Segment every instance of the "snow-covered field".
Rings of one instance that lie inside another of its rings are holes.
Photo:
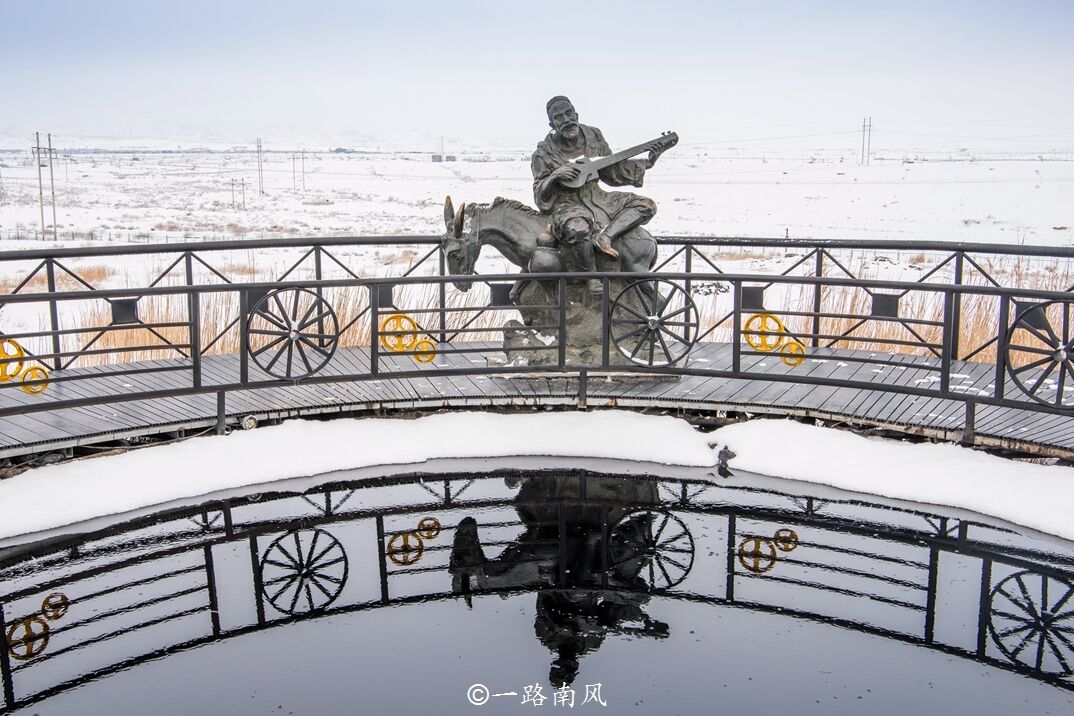
[[[660,210],[650,226],[659,235],[941,240],[1070,246],[1074,241],[1074,157],[1068,153],[980,155],[969,152],[918,152],[911,149],[876,153],[867,167],[852,150],[732,148],[692,145],[683,140],[648,174],[642,193],[656,200]],[[90,232],[116,241],[191,237],[439,234],[443,199],[487,202],[500,195],[532,203],[529,148],[466,149],[452,162],[432,163],[431,152],[304,152],[268,147],[263,166],[264,194],[259,193],[257,158],[253,151],[110,150],[106,153],[57,149],[53,167],[58,235]],[[29,151],[0,150],[3,195],[0,204],[0,239],[41,230],[37,168]],[[53,224],[48,167],[43,170],[46,226]],[[28,244],[3,241],[0,248],[15,249]]]

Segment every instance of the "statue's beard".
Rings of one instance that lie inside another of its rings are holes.
[[[559,132],[565,139],[574,140],[578,135],[579,127],[577,123],[572,123],[564,125],[560,128]]]

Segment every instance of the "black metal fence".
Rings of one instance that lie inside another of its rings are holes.
[[[692,238],[661,239],[663,259],[649,274],[524,274],[524,280],[544,292],[520,309],[512,293],[519,274],[451,276],[440,239],[433,237],[370,237],[360,238],[254,240],[157,246],[103,247],[0,253],[11,289],[0,297],[0,322],[22,328],[4,328],[0,367],[0,417],[136,400],[215,394],[223,426],[227,392],[259,388],[441,375],[574,374],[583,392],[587,375],[593,371],[751,379],[763,383],[846,388],[950,401],[963,407],[952,424],[971,436],[982,405],[1059,415],[1074,414],[1074,314],[1072,249],[957,244]],[[156,261],[145,281],[129,280],[130,288],[102,288],[79,262],[103,262],[112,277],[127,262],[143,266]],[[371,251],[391,253],[386,275],[367,276]],[[743,256],[768,257],[765,272],[743,271]],[[874,272],[897,265],[917,278],[890,280]],[[236,252],[246,252],[267,270],[235,262]],[[596,330],[578,328],[581,313],[597,317]],[[603,290],[599,296],[589,293],[584,279],[598,280]],[[1054,290],[1024,288],[1031,282]]]

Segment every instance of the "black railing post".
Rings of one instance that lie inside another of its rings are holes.
[[[962,296],[961,292],[955,294],[953,306],[954,320],[952,334],[952,356],[954,360],[958,360],[960,348],[960,335]],[[964,252],[959,251],[955,253],[954,274],[954,285],[959,286],[963,284],[964,268]]]
[[[240,340],[240,382],[245,385],[249,380],[249,298],[247,290],[239,289],[239,306],[240,314],[239,318]]]
[[[263,587],[259,549],[258,550],[257,534],[251,534],[249,538],[249,543],[255,600],[257,623],[264,626],[266,619],[264,602]]]
[[[814,285],[812,329],[812,347],[819,347],[820,321],[822,302],[822,296],[823,286],[819,281]],[[824,267],[823,257],[825,252],[819,248],[815,250],[815,261],[814,276],[819,279],[823,277]]]
[[[997,334],[997,346],[996,367],[994,379],[994,398],[1003,399],[1005,394],[1006,368],[1006,354],[1004,348],[1006,344],[1010,309],[1010,299],[1009,295],[1002,295],[1000,299]]]
[[[323,302],[323,290],[320,284],[323,278],[322,257],[322,248],[319,244],[314,247],[314,265],[315,279],[318,283],[315,290],[319,302]],[[318,314],[317,324],[318,334],[323,336],[325,333],[323,313],[318,309]],[[319,337],[317,345],[324,346],[324,339]]]
[[[737,530],[736,519],[736,514],[733,510],[728,512],[728,532],[727,537],[725,599],[729,602],[733,602],[735,598],[734,589],[735,566],[736,552],[736,534]]]
[[[380,338],[379,329],[379,284],[371,284],[368,286],[370,293],[370,370],[371,375],[379,375],[379,354],[378,347]]]
[[[446,334],[446,284],[442,279],[446,274],[446,258],[441,244],[438,253],[439,274],[441,278],[438,292],[439,298],[439,343],[444,343],[447,341]]]
[[[944,312],[942,329],[943,335],[942,342],[940,388],[942,394],[947,394],[950,389],[950,378],[952,358],[952,346],[954,311],[954,292],[947,289],[944,293]]]
[[[566,340],[567,336],[566,323],[567,286],[565,277],[560,277],[558,281],[558,311],[559,319],[557,344],[558,352],[558,367],[564,370],[566,362]]]
[[[930,549],[928,572],[928,583],[927,587],[924,632],[924,639],[927,644],[933,643],[935,632],[935,617],[937,600],[939,549],[933,544]]]
[[[208,601],[212,631],[214,636],[219,636],[221,632],[216,583],[214,564],[213,560],[212,549],[210,545],[205,545],[203,549]]]
[[[974,442],[975,430],[975,423],[976,403],[970,399],[965,402],[965,409],[964,426],[961,441],[962,445],[972,446]]]
[[[685,254],[685,271],[687,275],[684,284],[686,294],[688,298],[692,298],[692,268],[693,246],[687,243]],[[686,342],[691,341],[691,333],[689,321],[687,321],[683,332]],[[699,333],[700,331],[700,322],[699,324]]]
[[[602,283],[602,294],[601,298],[602,314],[602,354],[601,365],[605,368],[609,367],[610,363],[610,352],[611,334],[612,328],[610,324],[610,303],[609,292],[611,287],[609,278],[606,276],[601,279]]]
[[[378,557],[381,599],[381,603],[387,604],[390,598],[389,596],[388,579],[386,558],[387,554],[387,549],[383,515],[378,514],[375,518],[376,532],[378,548]]]
[[[732,319],[733,323],[732,342],[732,372],[737,375],[741,369],[741,317],[742,295],[742,283],[737,280],[733,282],[733,312]]]
[[[189,333],[188,337],[190,346],[192,365],[193,386],[199,389],[202,385],[201,344],[200,329],[200,295],[191,288],[194,284],[193,273],[192,255],[190,251],[184,253],[184,266],[188,303]]]
[[[226,391],[217,391],[217,403],[216,420],[215,433],[222,436],[226,431]]]
[[[55,260],[50,258],[46,260],[46,267],[47,289],[50,295],[49,303],[50,323],[52,334],[52,349],[54,354],[53,361],[53,370],[60,370],[62,366],[60,354],[61,350],[59,331],[58,305],[54,295],[56,288]]]

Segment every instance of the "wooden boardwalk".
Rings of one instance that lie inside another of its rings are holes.
[[[887,392],[883,385],[925,388],[939,384],[938,360],[906,355],[877,355],[898,365],[863,362],[875,355],[865,351],[812,349],[804,364],[789,368],[775,355],[743,355],[741,367],[748,379],[689,375],[670,377],[591,373],[582,396],[577,375],[530,374],[510,377],[490,375],[448,376],[439,371],[446,368],[482,368],[497,349],[490,344],[454,344],[449,348],[475,351],[439,355],[434,363],[420,365],[408,357],[381,357],[380,378],[227,392],[226,411],[230,424],[249,414],[261,420],[354,411],[410,411],[449,408],[533,408],[541,406],[615,407],[717,414],[731,412],[764,415],[810,417],[946,440],[965,441],[965,405],[960,401]],[[217,396],[213,393],[15,414],[0,421],[0,458],[34,454],[80,446],[101,445],[141,436],[211,429],[217,422]],[[34,397],[13,389],[0,390],[0,407],[146,391],[190,388],[191,374],[188,361],[168,360],[124,365],[147,371],[119,376],[105,375],[116,366],[103,366],[63,371],[64,376],[84,376],[86,380],[52,383],[45,393]],[[972,439],[975,444],[1069,458],[1074,456],[1074,418],[998,406],[978,405]],[[950,389],[969,395],[992,396],[996,369],[992,364],[954,362]],[[721,343],[701,343],[691,352],[691,369],[731,370],[732,345]],[[240,360],[235,354],[202,358],[205,386],[238,383]],[[369,349],[340,349],[321,374],[369,373]],[[780,376],[836,379],[877,385],[877,389],[841,387],[765,379]],[[422,369],[419,377],[391,378],[392,371]],[[1007,396],[1022,396],[1017,387],[1008,381]],[[251,380],[267,378],[251,364]]]

